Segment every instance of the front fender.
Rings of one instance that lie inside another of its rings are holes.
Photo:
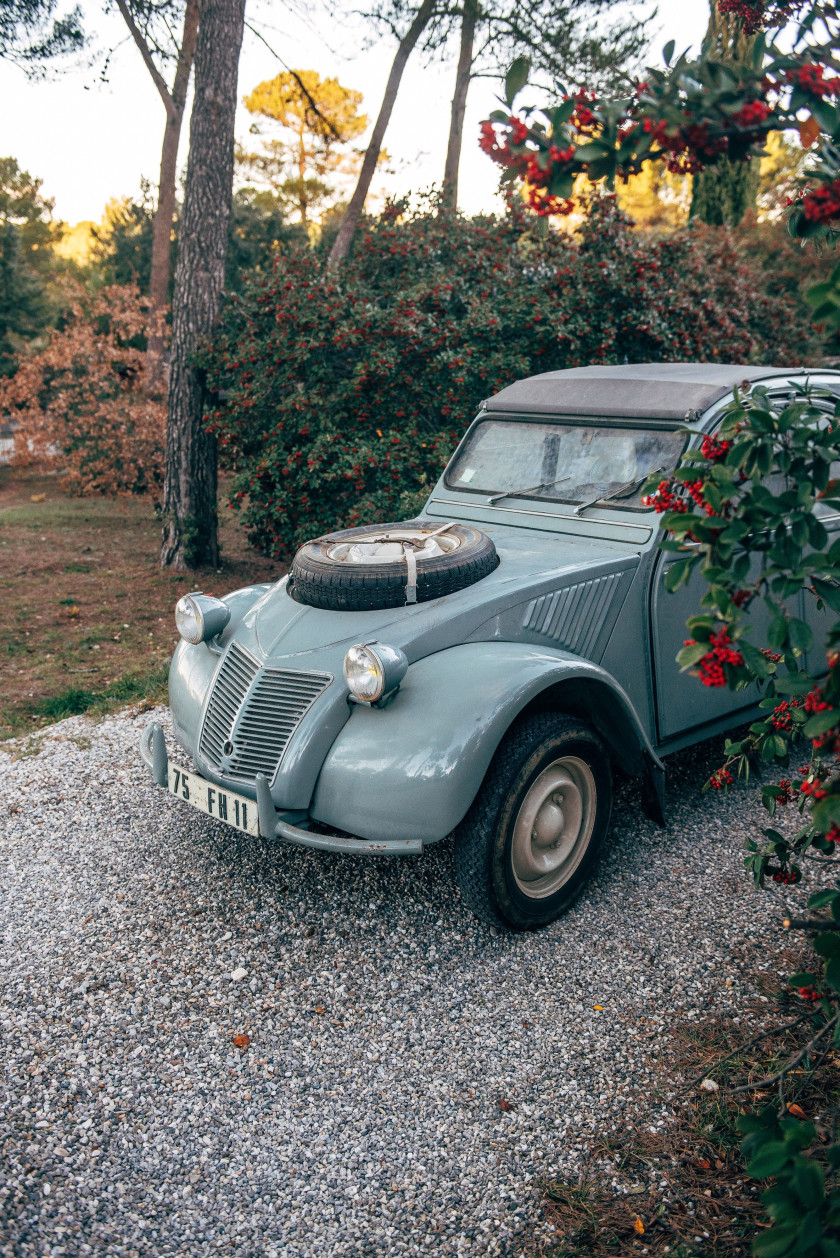
[[[530,704],[545,696],[545,706],[580,712],[601,731],[621,764],[642,774],[647,763],[659,764],[625,692],[609,674],[589,662],[562,651],[508,642],[484,642],[461,645],[426,657],[411,666],[394,701],[380,709],[357,705],[327,754],[316,785],[311,814],[318,821],[370,840],[417,838],[428,844],[446,837],[463,818],[474,799],[500,741],[515,718]],[[607,705],[584,697],[597,691]],[[562,702],[566,685],[571,703]]]

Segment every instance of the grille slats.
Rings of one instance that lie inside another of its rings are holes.
[[[218,673],[204,719],[199,745],[200,755],[226,777],[252,782],[258,772],[273,777],[291,736],[310,707],[332,680],[331,675],[287,669],[260,668],[258,662],[236,643],[232,643]],[[224,747],[229,740],[235,745],[233,755],[225,756]]]

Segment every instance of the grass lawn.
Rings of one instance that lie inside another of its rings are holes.
[[[231,512],[220,506],[222,567],[180,575],[161,570],[157,563],[161,531],[150,498],[75,498],[63,492],[53,477],[0,468],[0,722],[0,739],[19,736],[71,714],[105,711],[138,700],[158,701],[164,697],[168,661],[177,639],[172,612],[179,595],[197,589],[220,595],[251,582],[275,579],[285,567],[252,551]]]

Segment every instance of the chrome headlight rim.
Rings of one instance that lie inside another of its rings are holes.
[[[399,686],[408,668],[408,661],[401,649],[376,641],[357,643],[351,646],[346,653],[343,668],[345,680],[351,695],[355,700],[369,705],[374,704],[394,693]],[[369,682],[365,684],[365,668]]]
[[[175,611],[176,628],[183,639],[192,645],[197,645],[219,635],[230,620],[230,610],[223,601],[212,596],[204,595],[200,590],[181,596],[176,604]]]

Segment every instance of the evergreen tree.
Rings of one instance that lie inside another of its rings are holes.
[[[737,226],[748,210],[756,210],[759,182],[759,163],[750,161],[734,162],[723,156],[713,167],[708,167],[694,175],[690,216],[713,226]],[[712,59],[733,64],[750,64],[756,35],[746,34],[737,16],[721,13],[716,0],[712,0],[710,17],[704,48]]]
[[[49,320],[50,310],[43,283],[35,270],[27,264],[22,245],[21,230],[16,224],[6,221],[0,223],[0,376],[12,374],[17,366],[17,354],[27,340],[31,339],[44,329]]]
[[[26,342],[37,336],[49,323],[52,312],[46,284],[53,262],[52,246],[58,234],[58,227],[52,218],[54,202],[41,194],[41,181],[20,168],[14,157],[0,158],[0,375],[10,374],[15,368],[17,355]]]

